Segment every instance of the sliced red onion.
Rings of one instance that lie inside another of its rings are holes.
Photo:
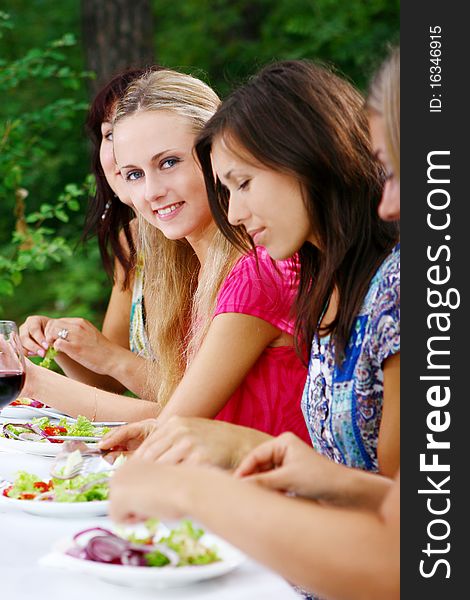
[[[85,550],[76,545],[66,550],[66,554],[75,558],[83,559],[87,559],[87,555]]]
[[[45,404],[39,401],[32,399],[30,400],[29,406],[37,408],[45,408],[46,406]]]
[[[132,543],[116,535],[108,529],[98,527],[94,527],[82,531],[76,534],[73,539],[77,545],[66,553],[79,559],[80,558],[100,562],[126,565],[147,567],[147,562],[144,556],[150,552],[158,551],[168,558],[169,562],[169,566],[177,566],[180,560],[179,555],[165,544],[161,544],[145,545]]]
[[[114,535],[98,535],[90,539],[85,549],[89,559],[97,562],[116,563],[120,564],[122,555],[125,551],[129,551],[129,545],[127,541]]]
[[[95,532],[98,533],[98,532],[114,536],[113,532],[107,529],[99,527],[93,527],[81,531],[74,535],[73,540],[81,547],[85,547],[88,541],[94,536],[88,535]],[[87,541],[82,541],[85,539]]]
[[[5,423],[2,428],[3,434],[6,438],[11,439],[22,439],[20,436],[23,434],[17,434],[13,432],[8,430],[8,426],[12,426],[16,428],[22,428],[27,430],[47,440],[48,438],[38,426],[34,424],[24,423],[25,424],[11,423]]]

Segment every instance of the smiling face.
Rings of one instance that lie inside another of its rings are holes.
[[[126,186],[120,173],[115,161],[113,149],[113,140],[112,125],[111,121],[104,121],[101,125],[101,134],[102,136],[99,155],[102,168],[107,182],[120,201],[129,206],[133,206]]]
[[[145,111],[136,113],[117,122],[114,129],[114,148],[115,158],[135,208],[150,224],[158,228],[169,239],[175,240],[185,238],[193,245],[208,236],[213,222],[209,206],[202,173],[194,159],[192,151],[195,136],[191,128],[190,121],[182,116],[165,111]]]
[[[243,225],[256,245],[264,246],[271,257],[277,260],[290,257],[307,241],[315,242],[311,229],[310,220],[304,203],[300,182],[293,176],[273,170],[242,158],[246,154],[235,147],[229,148],[222,138],[216,138],[212,147],[212,162],[217,176],[230,192],[228,216],[229,222],[233,225]]]
[[[381,201],[378,208],[378,213],[381,218],[387,221],[395,221],[400,219],[400,182],[394,172],[391,159],[388,154],[386,140],[386,135],[384,118],[380,115],[376,113],[372,113],[369,117],[369,125],[372,144],[375,155],[384,167],[386,174],[386,180],[383,191]]]

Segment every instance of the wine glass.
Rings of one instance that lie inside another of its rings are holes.
[[[16,324],[12,321],[0,320],[0,410],[9,403],[17,398],[24,384],[25,376],[25,365],[23,352]]]

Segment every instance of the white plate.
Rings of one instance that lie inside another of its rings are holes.
[[[65,554],[66,550],[74,545],[72,540],[63,540],[55,545],[53,552],[40,559],[41,565],[85,573],[114,584],[133,587],[158,588],[182,586],[203,580],[214,578],[228,573],[240,565],[245,559],[244,555],[235,548],[220,538],[211,534],[206,534],[200,539],[204,544],[216,548],[222,560],[216,563],[207,565],[176,567],[142,567],[115,565],[75,558]]]
[[[71,502],[35,501],[33,500],[22,500],[10,498],[0,495],[0,508],[7,507],[13,510],[19,511],[41,516],[68,518],[78,518],[94,516],[102,516],[108,513],[109,501]]]
[[[0,450],[25,452],[26,453],[45,456],[56,456],[61,450],[63,446],[61,443],[38,442],[34,441],[9,439],[8,438],[0,437]],[[88,443],[87,446],[94,449],[98,443]]]
[[[78,420],[53,408],[40,408],[23,405],[9,406],[8,406],[0,410],[0,419],[22,419],[23,421],[35,418],[47,416],[52,420],[59,420],[65,417],[68,422],[74,423]],[[109,427],[125,425],[128,422],[118,421],[108,421],[98,422],[94,421],[92,425],[99,427]]]
[[[0,417],[4,419],[29,419],[37,417],[48,416],[51,418],[63,418],[61,417],[53,417],[53,415],[61,415],[68,418],[68,416],[53,409],[41,408],[32,407],[32,406],[23,405],[9,406],[9,405],[0,410]]]

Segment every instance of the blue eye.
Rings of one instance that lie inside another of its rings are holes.
[[[143,175],[141,171],[131,171],[126,174],[125,179],[127,181],[134,181],[140,179]]]
[[[179,162],[180,162],[179,159],[175,158],[167,158],[169,159],[165,159],[160,165],[160,168],[163,169],[168,169],[172,167]]]

